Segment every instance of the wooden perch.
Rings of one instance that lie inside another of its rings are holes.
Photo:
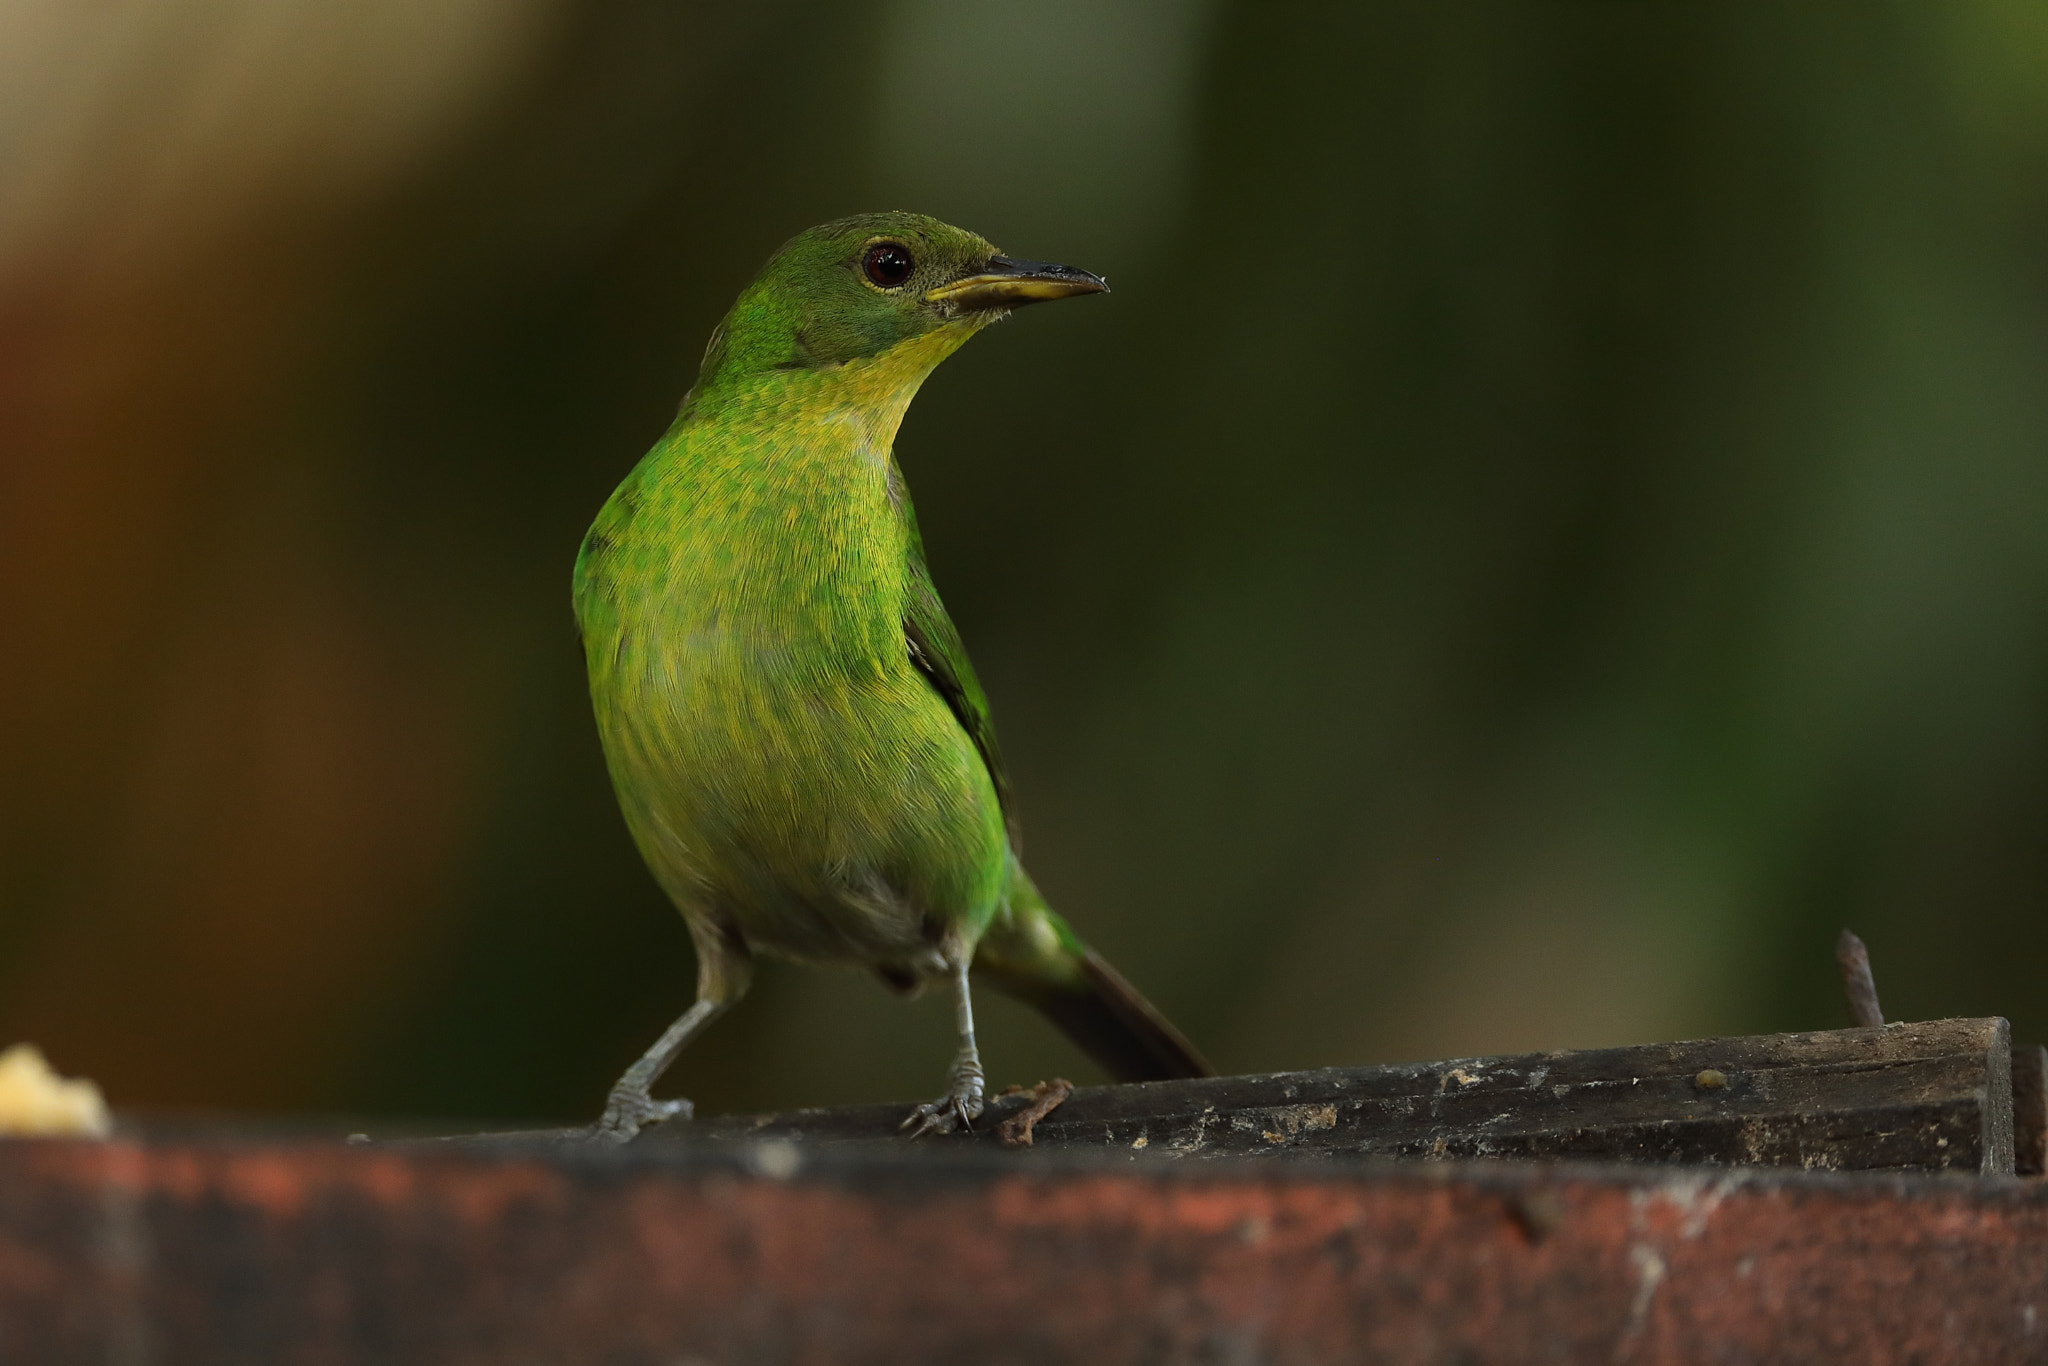
[[[2015,1146],[2015,1171],[2022,1175],[2041,1176],[2048,1167],[2048,1048],[2037,1045],[2015,1046],[2013,1053],[2013,1079]]]
[[[1277,1153],[1430,1158],[1561,1158],[1840,1170],[2014,1171],[2012,1054],[2005,1020],[1991,1018],[1487,1058],[1076,1089],[1032,1128],[1035,1147],[1110,1151],[1141,1160],[1268,1156]],[[887,1139],[895,1131],[902,1105],[709,1117],[648,1132],[634,1147],[659,1149],[711,1140],[785,1139],[807,1144]],[[934,1147],[997,1143],[1001,1124],[1034,1101],[1028,1093],[994,1099],[972,1135],[923,1142]]]
[[[2048,1183],[2000,1179],[1572,1164],[1237,1161],[1111,1164],[1087,1152],[922,1143],[809,1145],[786,1141],[577,1149],[286,1142],[232,1131],[0,1142],[0,1362],[216,1366],[504,1366],[508,1363],[821,1363],[856,1366],[965,1362],[1142,1366],[1163,1362],[1625,1363],[1629,1366],[1727,1366],[1731,1362],[2016,1363],[2042,1360],[2038,1306],[2048,1302]]]
[[[656,1129],[624,1149],[533,1133],[456,1141],[336,1143],[245,1131],[121,1124],[113,1141],[0,1140],[0,1361],[492,1366],[505,1362],[1014,1361],[1306,1360],[1613,1361],[1709,1366],[1730,1361],[2037,1361],[2041,1331],[2026,1307],[2048,1303],[2048,1182],[1896,1173],[2011,1170],[2014,1066],[2004,1021],[1995,1019],[1072,1091],[1051,1084],[995,1101],[971,1138],[894,1139],[903,1105],[712,1118]],[[1618,1158],[1638,1165],[1356,1161],[1402,1155]],[[2042,1053],[2020,1049],[2020,1113],[2038,1131]],[[1003,1122],[1036,1111],[1032,1148],[1002,1146]]]

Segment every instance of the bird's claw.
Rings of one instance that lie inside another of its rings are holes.
[[[983,1103],[981,1097],[969,1094],[952,1094],[939,1100],[919,1105],[905,1119],[898,1128],[911,1131],[906,1136],[913,1141],[927,1134],[972,1131],[972,1121],[982,1113]]]
[[[644,1090],[615,1089],[608,1098],[605,1110],[599,1120],[579,1136],[585,1140],[622,1145],[631,1141],[643,1127],[676,1118],[689,1119],[693,1114],[692,1102],[684,1099],[656,1100]]]

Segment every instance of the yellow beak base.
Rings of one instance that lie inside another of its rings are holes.
[[[1025,304],[1109,291],[1105,281],[1089,272],[1053,263],[1022,261],[996,255],[980,271],[928,291],[923,298],[929,303],[948,305],[958,310],[981,310],[1019,307]]]

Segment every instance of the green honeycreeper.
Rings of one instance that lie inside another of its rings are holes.
[[[1013,808],[985,696],[927,569],[910,500],[891,448],[905,410],[931,370],[977,332],[1021,304],[1105,291],[1101,278],[1073,268],[1007,258],[979,237],[925,216],[885,212],[835,221],[797,235],[770,260],[711,335],[697,380],[668,431],[603,505],[576,558],[573,589],[599,733],[626,822],[651,871],[684,916],[698,957],[697,1000],[616,1083],[591,1136],[625,1143],[646,1124],[690,1113],[688,1101],[653,1099],[649,1090],[681,1049],[746,992],[756,953],[867,968],[900,992],[942,979],[955,994],[958,1047],[945,1094],[904,1121],[918,1133],[964,1128],[982,1111],[986,1085],[974,1038],[968,974],[1038,1007],[1113,1075],[1129,1081],[1210,1074],[1189,1042],[1048,907],[1019,862]]]

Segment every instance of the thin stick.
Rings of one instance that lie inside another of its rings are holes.
[[[1032,1130],[1036,1123],[1067,1099],[1074,1089],[1072,1083],[1063,1078],[1056,1077],[1048,1081],[1041,1081],[1033,1090],[1034,1099],[1026,1109],[1003,1121],[999,1128],[1001,1141],[1008,1146],[1032,1146]]]
[[[1880,1008],[1867,950],[1860,938],[1850,930],[1844,928],[1838,938],[1836,952],[1844,992],[1853,1022],[1858,1027],[1880,1027],[1884,1022]]]

